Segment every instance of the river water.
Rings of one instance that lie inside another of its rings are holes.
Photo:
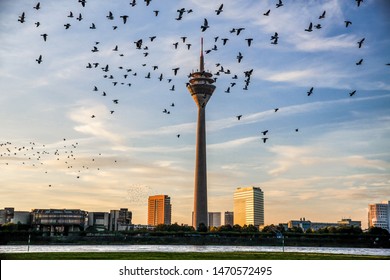
[[[0,253],[35,252],[239,252],[283,252],[281,251],[290,252],[315,253],[348,254],[357,255],[367,255],[390,256],[390,249],[368,248],[347,248],[325,247],[291,247],[253,246],[203,246],[181,245],[29,245],[4,245],[0,247]]]

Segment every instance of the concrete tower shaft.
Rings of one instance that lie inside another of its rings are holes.
[[[200,64],[199,71],[193,72],[190,77],[189,83],[187,87],[198,108],[197,132],[196,137],[196,151],[195,174],[194,199],[194,205],[193,224],[196,228],[202,223],[207,226],[208,222],[207,191],[207,177],[206,154],[206,131],[205,112],[205,108],[215,89],[214,82],[216,82],[212,78],[212,74],[204,70],[203,41],[202,37],[201,42]]]

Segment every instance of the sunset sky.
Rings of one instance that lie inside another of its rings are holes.
[[[233,192],[237,187],[256,186],[265,192],[265,224],[285,222],[303,217],[314,222],[335,222],[344,217],[362,221],[363,228],[367,227],[367,204],[390,200],[390,25],[390,3],[386,0],[364,0],[359,8],[354,0],[283,1],[284,5],[276,9],[276,0],[263,1],[225,0],[221,14],[216,13],[222,2],[203,0],[152,0],[149,6],[140,0],[133,7],[130,0],[107,1],[88,0],[84,8],[77,0],[40,1],[39,9],[34,9],[39,1],[19,0],[0,0],[0,208],[11,207],[21,211],[37,208],[74,208],[89,211],[107,211],[126,207],[133,212],[133,223],[147,224],[147,199],[149,195],[166,194],[172,198],[172,222],[191,224],[193,197],[197,108],[186,88],[189,73],[199,67],[200,38],[204,37],[205,67],[216,76],[216,89],[207,106],[208,211],[218,212],[233,211]],[[245,71],[253,70],[249,85],[245,88]],[[201,32],[205,18],[210,28]],[[276,32],[278,37],[277,44],[271,38]],[[305,31],[312,21],[312,32]],[[239,64],[237,57],[240,52],[243,57]],[[140,40],[142,44],[139,50],[135,43]],[[17,21],[25,13],[24,22]],[[108,19],[110,10],[114,19]],[[265,136],[260,132],[269,130]]]

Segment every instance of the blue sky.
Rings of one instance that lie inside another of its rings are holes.
[[[1,127],[0,144],[0,187],[1,207],[14,207],[18,210],[29,210],[33,208],[79,208],[89,211],[105,211],[126,207],[132,210],[134,223],[146,223],[147,196],[157,194],[169,194],[173,205],[172,221],[191,224],[195,146],[196,107],[185,86],[190,72],[198,68],[201,36],[205,42],[205,67],[217,77],[215,93],[207,106],[207,138],[209,211],[233,211],[233,191],[238,187],[251,185],[261,187],[265,194],[265,224],[285,222],[303,217],[312,221],[334,222],[343,218],[359,219],[367,227],[367,205],[390,199],[390,69],[389,4],[385,1],[366,0],[358,7],[355,1],[283,1],[284,6],[276,8],[276,1],[225,1],[221,15],[214,13],[222,3],[202,0],[182,1],[151,1],[149,6],[139,0],[133,8],[128,1],[89,0],[84,8],[77,0],[59,1],[40,1],[40,10],[32,8],[39,2],[2,0],[0,4],[0,123]],[[252,69],[253,73],[246,91],[244,72]],[[206,18],[210,26],[204,33],[200,27]],[[307,33],[310,22],[322,27]],[[239,35],[229,32],[234,28],[245,28]],[[278,45],[271,44],[274,33],[278,33]],[[133,43],[141,39],[143,43],[141,50]],[[185,9],[181,20],[177,20],[181,7]],[[88,63],[99,63],[98,67],[87,68]],[[25,23],[17,21],[25,11]],[[243,56],[242,62],[236,60],[240,51]],[[114,20],[107,19],[110,10],[113,14]],[[120,16],[128,15],[126,25]],[[36,60],[41,54],[43,62],[38,64]],[[365,38],[360,49],[357,42]],[[101,71],[108,64],[109,72]],[[353,22],[346,28],[345,20]],[[269,17],[262,15],[270,9]],[[171,70],[179,67],[177,75]],[[83,20],[76,20],[81,12]],[[313,94],[306,94],[313,86]],[[269,130],[265,137],[260,133]],[[246,41],[253,38],[251,46]],[[325,18],[319,19],[324,10]],[[362,65],[355,65],[362,58]],[[68,17],[71,10],[74,18]],[[42,34],[48,35],[45,42]]]

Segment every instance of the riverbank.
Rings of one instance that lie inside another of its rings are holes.
[[[3,260],[390,260],[390,256],[357,255],[341,254],[307,253],[285,252],[204,252],[200,253],[194,252],[187,252],[183,253],[175,252],[174,253],[170,252],[46,252],[42,253],[0,253],[0,259]]]

